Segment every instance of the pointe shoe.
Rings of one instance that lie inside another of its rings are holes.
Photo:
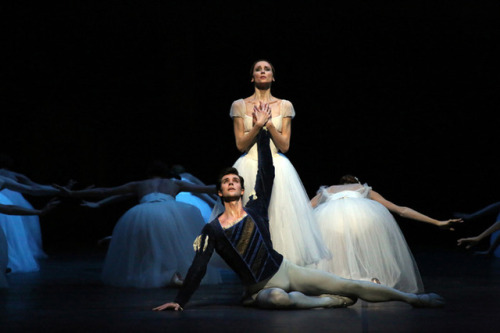
[[[342,307],[347,307],[352,305],[356,303],[357,301],[357,297],[353,298],[344,296],[328,294],[323,294],[318,297],[327,297],[335,301],[334,303],[328,306],[325,306],[325,308]]]
[[[179,274],[181,273],[175,273],[172,277],[170,283],[171,285],[179,287],[183,285],[183,280],[181,275]]]
[[[378,284],[381,284],[380,280],[378,278],[374,277],[371,279],[371,282]]]
[[[433,293],[430,293],[426,294],[422,294],[416,295],[417,297],[417,302],[411,306],[418,308],[423,308],[427,307],[431,308],[442,307],[446,304],[444,298],[437,294]]]

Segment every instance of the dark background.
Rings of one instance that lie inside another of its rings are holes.
[[[249,80],[250,65],[255,59],[268,58],[277,69],[273,95],[293,101],[297,115],[293,122],[291,149],[287,154],[297,170],[309,195],[313,196],[320,185],[335,184],[344,173],[353,173],[392,202],[413,208],[439,219],[450,218],[453,211],[472,211],[498,200],[498,119],[500,7],[499,1],[352,1],[334,2],[310,1],[299,4],[276,1],[148,1],[78,1],[56,6],[41,2],[35,5],[2,5],[3,20],[1,151],[15,158],[16,169],[41,183],[64,183],[72,178],[78,180],[77,189],[90,185],[113,186],[141,178],[150,159],[160,159],[171,164],[180,164],[207,183],[212,183],[219,170],[237,160],[229,109],[232,101],[254,93]],[[92,247],[97,239],[110,234],[117,219],[134,201],[91,211],[79,207],[76,201],[65,199],[58,210],[41,219],[46,249]],[[454,248],[456,238],[485,228],[492,220],[461,226],[453,235],[433,227],[397,218],[411,246],[426,244]],[[40,208],[49,198],[28,198]]]

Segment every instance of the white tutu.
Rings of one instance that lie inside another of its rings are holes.
[[[323,257],[328,257],[315,221],[312,207],[310,205],[309,199],[297,173],[288,159],[283,154],[273,154],[273,163],[275,167],[275,177],[269,209],[270,230],[273,247],[288,260],[298,265],[304,266],[315,263]],[[252,158],[250,154],[244,154],[233,165],[244,179],[245,191],[243,199],[243,204],[247,202],[254,189],[258,165],[258,161]]]
[[[20,272],[31,272],[39,270],[39,266],[30,247],[30,240],[22,219],[21,216],[0,214],[0,226],[3,230],[6,240],[7,238],[8,252],[8,262],[7,266],[11,269],[13,273]],[[9,205],[14,205],[7,197],[0,193],[0,204]]]
[[[28,239],[28,243],[33,254],[35,258],[40,259],[47,258],[47,254],[43,251],[42,242],[42,237],[39,217],[36,215],[25,215],[21,216],[27,235]],[[33,207],[24,197],[21,193],[7,189],[3,189],[1,193],[3,194],[15,205],[30,209],[33,209]]]
[[[184,203],[176,202],[172,196],[157,192],[147,194],[141,199],[141,203],[128,210],[118,221],[113,231],[111,241],[104,265],[102,276],[104,283],[117,286],[130,286],[144,288],[162,287],[168,285],[174,274],[178,271],[184,278],[194,256],[193,243],[205,224],[199,210],[192,206]],[[202,283],[209,284],[220,283],[220,275],[218,270],[209,266]]]
[[[8,283],[6,277],[6,272],[8,261],[8,248],[7,241],[6,239],[2,228],[0,228],[0,288],[6,288],[8,287]]]
[[[373,278],[378,278],[382,284],[407,292],[423,292],[423,286],[417,266],[400,229],[391,213],[381,204],[365,197],[370,189],[365,186],[366,190],[364,194],[356,191],[344,191],[333,194],[329,193],[324,189],[321,190],[325,202],[316,207],[315,214],[325,243],[332,255],[331,259],[322,260],[318,263],[317,268],[345,278],[361,280],[369,280]]]

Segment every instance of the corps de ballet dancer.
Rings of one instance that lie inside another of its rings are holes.
[[[154,288],[182,284],[182,277],[186,274],[194,254],[191,245],[199,230],[205,223],[199,210],[195,207],[175,200],[175,196],[181,191],[212,193],[216,190],[214,185],[206,186],[197,185],[172,178],[167,166],[160,162],[155,162],[150,167],[148,173],[148,179],[130,182],[120,186],[107,188],[94,188],[75,191],[69,190],[63,187],[58,187],[64,195],[75,197],[108,197],[113,199],[133,195],[139,199],[139,203],[127,211],[118,221],[113,231],[104,263],[102,274],[102,279],[105,284],[123,287]],[[203,283],[214,284],[221,282],[218,269],[211,267]]]
[[[346,278],[376,282],[407,292],[423,292],[424,288],[416,262],[396,221],[391,212],[406,218],[435,225],[440,228],[452,230],[457,223],[461,223],[462,219],[452,219],[441,221],[431,218],[408,207],[399,206],[386,199],[366,184],[361,184],[356,176],[346,175],[340,178],[339,185],[324,186],[319,189],[317,194],[311,201],[319,227],[326,245],[332,254],[331,258],[322,260],[317,264],[317,268]]]

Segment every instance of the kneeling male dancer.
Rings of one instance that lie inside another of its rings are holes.
[[[255,125],[261,128],[257,138],[258,150],[258,171],[254,194],[244,208],[242,204],[242,196],[244,192],[244,182],[235,168],[228,168],[220,177],[217,185],[218,195],[222,198],[225,208],[224,212],[204,227],[194,243],[196,254],[182,286],[173,302],[166,303],[153,309],[157,311],[170,309],[178,311],[183,308],[199,285],[204,275],[210,258],[215,250],[236,273],[246,287],[249,298],[245,301],[245,305],[253,305],[265,308],[317,308],[344,307],[354,304],[358,297],[369,302],[396,301],[406,302],[416,307],[438,307],[444,305],[444,299],[436,294],[413,294],[402,292],[392,288],[370,282],[345,279],[323,271],[298,266],[287,261],[283,256],[273,249],[269,231],[268,210],[274,178],[274,168],[270,149],[269,134],[266,129],[262,129],[270,117],[264,111],[256,111],[254,115]]]

